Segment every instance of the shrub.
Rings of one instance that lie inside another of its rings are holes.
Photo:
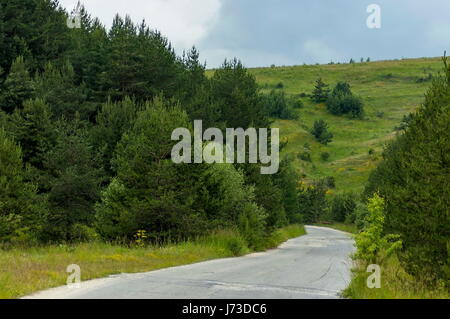
[[[308,151],[303,151],[305,152],[300,152],[298,156],[300,160],[310,162],[312,162],[311,153]]]
[[[327,108],[330,113],[336,115],[348,114],[351,118],[362,118],[364,113],[362,100],[360,98],[353,95],[344,95],[341,94],[337,95],[331,95],[327,101]]]
[[[332,141],[333,135],[332,133],[328,131],[328,124],[323,120],[316,120],[313,127],[311,131],[311,134],[315,137],[317,141],[325,145],[326,145]]]
[[[283,119],[298,119],[298,115],[294,109],[296,106],[292,101],[287,98],[284,91],[277,91],[273,90],[268,94],[262,95],[261,100],[262,106],[267,116],[272,117]]]
[[[328,176],[324,179],[325,183],[325,184],[328,188],[333,189],[336,187],[335,182],[335,178],[332,176]]]
[[[339,222],[343,222],[347,221],[353,224],[356,206],[356,202],[353,194],[346,193],[341,195],[336,195],[333,199],[331,203],[331,218],[335,221]]]
[[[395,129],[397,131],[402,131],[406,129],[409,126],[413,119],[413,114],[411,113],[407,115],[404,115],[401,122]]]
[[[354,222],[358,229],[362,230],[367,227],[367,216],[369,213],[368,208],[367,210],[367,205],[358,201],[356,204],[355,211],[354,216],[355,214],[355,218]]]
[[[369,199],[368,208],[369,213],[366,218],[367,226],[362,232],[357,235],[355,239],[357,248],[357,251],[355,257],[367,263],[375,263],[380,262],[381,264],[383,258],[388,256],[401,247],[402,243],[399,239],[399,235],[384,235],[385,211],[384,213],[385,205],[384,199],[377,194]]]
[[[330,154],[328,152],[325,152],[321,153],[321,159],[324,161],[328,161],[330,157]]]
[[[219,247],[224,247],[231,252],[233,256],[241,256],[245,254],[249,251],[248,244],[245,239],[237,230],[233,229],[222,229],[220,230],[216,230],[201,239],[201,243],[202,242],[207,245],[211,245]]]
[[[304,105],[301,99],[299,99],[291,98],[289,102],[289,104],[292,108],[297,109],[303,108],[304,106]]]
[[[327,208],[326,193],[328,189],[324,180],[316,180],[312,185],[308,185],[302,186],[299,190],[298,198],[299,202],[299,209],[304,218],[304,222],[309,223],[316,223],[327,214]]]
[[[351,89],[349,84],[345,82],[339,82],[335,87],[332,92],[327,101],[327,108],[330,113],[336,115],[347,114],[353,118],[362,118],[364,113],[362,100],[358,97],[352,94]]]

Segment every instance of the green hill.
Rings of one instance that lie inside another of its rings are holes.
[[[295,154],[295,165],[305,177],[306,181],[333,175],[336,180],[336,192],[362,190],[370,172],[380,158],[383,144],[396,135],[395,127],[399,125],[404,115],[413,111],[422,103],[424,95],[431,82],[429,76],[442,69],[442,62],[440,58],[424,58],[349,64],[309,65],[286,67],[256,68],[250,70],[255,76],[263,92],[282,88],[289,95],[311,94],[315,82],[320,76],[331,88],[339,81],[349,82],[353,92],[364,100],[365,116],[364,120],[356,120],[341,116],[335,116],[327,113],[325,105],[315,104],[307,97],[301,98],[305,106],[299,110],[300,117],[299,121],[283,120],[276,120],[273,127],[280,127],[281,138],[287,138],[289,143],[284,152]],[[316,119],[323,119],[329,124],[330,130],[334,135],[333,142],[326,146],[318,144],[308,131]],[[300,160],[297,155],[304,150],[304,143],[311,145],[312,163]],[[330,156],[327,162],[321,159],[321,152],[328,152]],[[371,148],[375,151],[369,156]]]

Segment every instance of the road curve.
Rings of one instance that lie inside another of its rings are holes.
[[[349,284],[351,264],[350,254],[354,251],[354,243],[349,234],[331,229],[306,225],[307,235],[287,241],[277,249],[235,258],[220,259],[189,265],[170,268],[145,273],[116,275],[106,278],[83,282],[79,288],[65,286],[36,293],[25,298],[48,299],[110,299],[200,299],[204,298],[235,299],[293,298],[298,299],[339,298],[339,293]]]

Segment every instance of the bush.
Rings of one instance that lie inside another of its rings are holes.
[[[295,108],[301,107],[291,100],[287,98],[284,91],[278,91],[272,90],[269,94],[261,95],[261,102],[267,116],[272,117],[283,119],[298,119],[298,115],[294,109]]]
[[[328,124],[323,120],[316,120],[313,127],[311,131],[311,134],[315,137],[317,141],[325,145],[326,145],[332,141],[333,135],[332,133],[328,131]]]
[[[327,210],[328,206],[326,199],[326,193],[328,189],[326,184],[324,180],[317,180],[311,185],[305,185],[300,188],[299,191],[298,197],[300,209],[301,214],[304,216],[304,222],[309,223],[316,223],[327,214]]]
[[[330,154],[328,152],[325,152],[321,153],[321,159],[324,161],[328,161],[330,157]]]
[[[304,105],[301,99],[298,99],[292,98],[289,100],[289,104],[292,108],[297,109],[299,109],[304,107]]]
[[[71,232],[72,239],[73,241],[82,242],[91,242],[96,240],[99,239],[99,236],[95,230],[95,229],[86,225],[80,224],[74,224],[71,228]]]
[[[327,101],[327,108],[330,113],[336,115],[348,114],[351,118],[362,118],[364,113],[362,100],[358,97],[353,95],[344,95],[341,94],[337,95],[331,95]]]
[[[333,189],[336,187],[335,182],[335,178],[332,176],[327,176],[324,180],[325,184],[328,188]]]
[[[367,226],[362,232],[357,235],[355,239],[357,248],[355,258],[359,259],[368,264],[371,263],[381,263],[383,258],[388,256],[401,247],[402,243],[399,239],[399,235],[384,235],[385,211],[384,213],[385,205],[384,199],[377,194],[376,194],[371,198],[369,199],[368,208],[369,213],[366,218]]]
[[[312,162],[311,153],[312,152],[306,151],[304,152],[300,152],[298,156],[300,160],[310,162]]]
[[[336,115],[347,114],[353,118],[362,118],[364,113],[362,100],[351,92],[351,89],[349,84],[345,82],[339,82],[335,87],[332,92],[327,101],[327,108],[330,113]]]
[[[355,219],[356,202],[353,194],[346,193],[341,195],[336,195],[333,199],[331,203],[331,217],[334,221],[341,222],[346,222],[353,223]]]
[[[368,208],[367,210],[367,205],[358,201],[356,204],[355,211],[354,216],[355,214],[355,218],[354,222],[358,229],[361,230],[367,227],[367,216],[369,213]]]
[[[201,240],[204,244],[211,245],[219,247],[224,247],[231,252],[233,256],[241,256],[249,252],[248,244],[243,236],[236,230],[217,230],[206,236]]]

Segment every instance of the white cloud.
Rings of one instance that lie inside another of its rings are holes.
[[[189,48],[196,44],[207,35],[209,31],[218,19],[221,6],[221,0],[112,0],[83,0],[82,3],[93,17],[97,17],[109,28],[116,13],[118,13],[122,16],[129,15],[134,22],[138,23],[144,19],[151,28],[157,29],[167,36],[178,51]],[[75,7],[78,0],[60,0],[61,5],[66,8],[69,12]]]
[[[341,54],[336,50],[330,47],[322,41],[318,40],[308,40],[304,42],[302,49],[303,49],[303,55],[307,58],[309,63],[327,63],[331,61],[338,61],[343,60]]]

